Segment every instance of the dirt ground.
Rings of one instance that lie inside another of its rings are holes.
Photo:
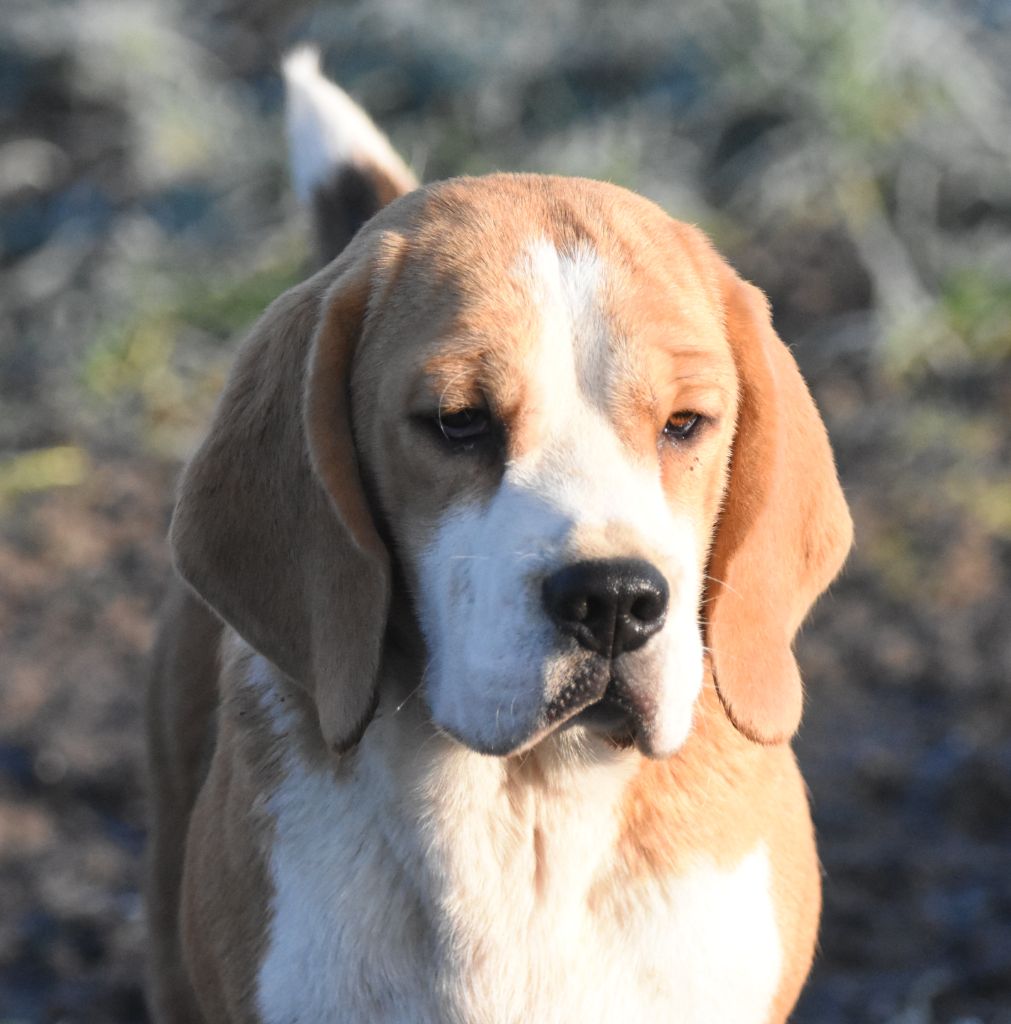
[[[182,65],[197,46],[208,91],[190,95],[172,68],[152,82],[135,69],[121,74],[151,90],[139,115],[93,43],[102,5],[54,4],[44,18],[25,1],[0,39],[0,673],[0,1024],[137,1024],[145,1020],[140,865],[144,841],[141,699],[147,653],[169,565],[164,540],[179,461],[195,438],[240,329],[298,272],[306,244],[283,179],[275,57],[285,43],[308,32],[325,41],[417,165],[419,139],[428,138],[427,177],[492,165],[541,166],[627,180],[711,228],[742,271],[765,287],[824,413],[856,524],[855,554],[798,641],[808,700],[797,748],[811,792],[824,867],[826,901],[818,961],[794,1019],[799,1024],[1011,1024],[1011,333],[1006,279],[964,284],[947,306],[941,347],[896,360],[888,334],[871,327],[885,300],[870,242],[839,216],[759,217],[760,200],[741,192],[741,155],[794,108],[693,107],[694,50],[669,61],[632,59],[629,47],[558,42],[538,66],[511,64],[494,97],[469,91],[464,57],[481,64],[472,24],[455,22],[440,52],[414,21],[389,26],[368,3],[335,5],[322,17],[301,6],[283,16],[268,3],[138,6],[132,39],[171,40]],[[989,261],[1011,226],[1011,191],[940,167],[944,181],[929,252],[970,251],[972,267]],[[197,103],[213,117],[260,126],[254,140],[220,170],[213,148],[239,145],[180,120]],[[906,235],[884,164],[875,164],[888,221],[934,296],[925,227]],[[144,135],[161,90],[174,97],[169,152]],[[200,142],[211,155],[170,175],[164,157]],[[682,120],[670,138],[653,131],[659,95]],[[704,115],[722,126],[706,144]],[[1006,29],[993,4],[991,33]],[[354,47],[336,29],[356,31]]]

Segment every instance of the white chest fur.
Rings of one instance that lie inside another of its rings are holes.
[[[258,979],[258,1005],[265,1024],[381,1024],[564,1024],[616,1020],[706,1024],[763,1024],[778,983],[782,955],[770,895],[770,869],[765,849],[759,846],[729,871],[702,862],[687,874],[660,879],[623,880],[614,858],[618,801],[636,754],[617,754],[592,760],[556,751],[555,764],[524,766],[522,780],[502,760],[478,756],[429,733],[407,712],[375,721],[347,774],[313,769],[291,756],[283,782],[266,803],[274,824],[269,865],[274,889],[269,937]]]

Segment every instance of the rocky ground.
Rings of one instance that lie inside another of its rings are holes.
[[[259,309],[302,271],[306,243],[284,179],[276,60],[284,45],[304,36],[324,41],[330,66],[364,98],[425,177],[497,167],[582,173],[627,183],[709,229],[746,275],[765,287],[823,409],[857,525],[857,546],[846,573],[821,604],[798,645],[809,691],[798,751],[810,784],[825,870],[826,900],[819,959],[795,1019],[800,1024],[1008,1024],[1011,1020],[1011,523],[1011,156],[1008,4],[817,4],[810,24],[784,1],[644,4],[634,18],[595,3],[483,4],[283,5],[14,1],[0,31],[0,1022],[143,1022],[140,863],[144,831],[140,701],[146,652],[168,565],[163,540],[177,465],[197,436],[238,335]]]

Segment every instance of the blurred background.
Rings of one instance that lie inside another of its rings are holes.
[[[510,168],[601,177],[634,188],[708,231],[737,267],[771,295],[778,329],[793,347],[823,409],[858,529],[855,554],[799,641],[809,695],[797,747],[811,788],[826,877],[821,953],[795,1020],[799,1024],[1009,1024],[1011,1014],[1011,0],[644,0],[626,5],[588,0],[351,0],[324,5],[285,0],[2,0],[0,41],[0,1022],[141,1022],[142,914],[138,891],[143,834],[141,696],[146,651],[168,566],[164,540],[175,473],[199,436],[242,331],[271,299],[306,271],[310,242],[285,174],[278,58],[296,40],[318,40],[329,71],[366,105],[424,179]]]

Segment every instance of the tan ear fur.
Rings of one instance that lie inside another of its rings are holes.
[[[378,232],[366,230],[326,270],[282,296],[268,309],[243,348],[219,402],[209,434],[183,473],[170,534],[178,570],[198,594],[254,648],[309,691],[316,703],[323,737],[338,751],[356,743],[372,715],[389,598],[389,559],[374,527],[359,476],[350,423],[348,378],[371,290]]]
[[[802,711],[802,684],[792,649],[793,637],[811,606],[839,571],[852,542],[852,523],[837,476],[825,428],[792,355],[773,330],[766,296],[725,266],[722,281],[727,329],[739,378],[739,409],[727,488],[708,570],[711,579],[706,599],[707,639],[717,690],[730,719],[741,732],[758,743],[786,741],[797,729]]]

